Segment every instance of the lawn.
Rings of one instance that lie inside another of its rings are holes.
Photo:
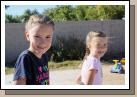
[[[68,61],[58,62],[52,62],[54,61],[50,62],[52,61],[48,62],[49,68],[51,70],[64,69],[74,69],[79,68],[79,67],[82,62],[81,60],[72,60],[70,61],[69,59]],[[14,69],[13,67],[6,67],[5,69],[5,73],[8,74],[9,74],[13,73]],[[102,62],[103,64],[108,65],[112,65],[114,64],[109,62],[103,61]]]
[[[51,70],[64,69],[68,69],[79,68],[79,66],[82,61],[78,60],[72,60],[74,61],[70,61],[56,62],[48,62],[49,68]],[[14,72],[14,68],[12,67],[6,67],[5,69],[5,73],[8,74],[10,74]]]

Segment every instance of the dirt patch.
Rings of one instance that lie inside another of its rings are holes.
[[[80,69],[63,69],[65,70],[61,69],[63,70],[58,70],[50,71],[50,81],[51,85],[74,85],[76,84],[75,81],[76,76],[80,73]],[[125,83],[125,74],[112,73],[110,72],[111,68],[113,65],[104,65],[102,66],[103,72],[103,84],[106,85],[124,85]],[[9,74],[11,75],[6,75],[6,84],[13,84],[12,80],[13,78],[13,74]]]

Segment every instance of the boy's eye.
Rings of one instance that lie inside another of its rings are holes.
[[[107,47],[107,44],[104,44],[104,47]]]
[[[51,38],[51,36],[46,36],[48,37],[44,37],[47,38]]]

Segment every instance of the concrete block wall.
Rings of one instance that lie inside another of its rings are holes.
[[[85,40],[86,36],[89,31],[101,31],[105,32],[110,38],[109,45],[108,55],[109,53],[110,55],[120,53],[125,52],[125,21],[123,20],[107,20],[103,21],[71,21],[65,22],[55,23],[55,29],[53,39],[53,45],[56,40],[56,36],[60,36],[68,38],[71,36],[75,37],[85,42]],[[19,23],[7,23],[5,26],[5,60],[6,64],[9,64],[16,60],[16,59],[20,53],[24,50],[28,48],[29,45],[25,37],[24,30],[25,32],[25,24]]]

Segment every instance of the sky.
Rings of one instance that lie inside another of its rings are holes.
[[[45,9],[53,8],[57,6],[55,5],[10,5],[10,7],[8,7],[5,11],[6,14],[9,14],[14,16],[17,15],[22,15],[26,9],[35,10],[35,9],[40,13],[42,13],[44,10]]]

